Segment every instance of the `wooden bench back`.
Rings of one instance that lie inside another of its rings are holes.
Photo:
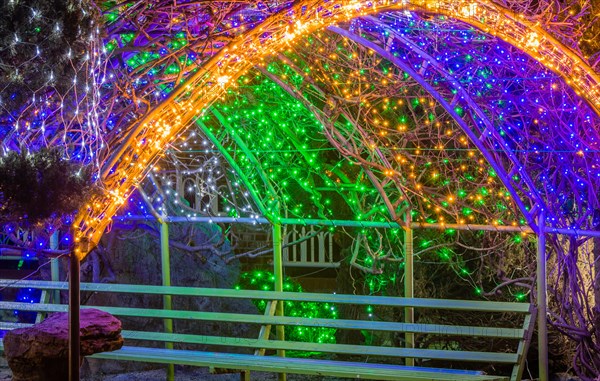
[[[130,294],[244,299],[270,301],[264,314],[254,314],[137,308],[110,306],[82,306],[82,308],[99,308],[120,317],[138,317],[160,319],[175,319],[214,322],[254,324],[262,327],[258,338],[221,337],[183,333],[151,332],[124,330],[123,335],[127,341],[133,340],[147,342],[166,342],[255,349],[255,354],[264,354],[264,350],[279,350],[332,353],[350,355],[424,359],[448,361],[508,364],[514,365],[510,380],[520,380],[532,331],[532,325],[535,320],[533,307],[527,303],[452,300],[312,293],[298,293],[220,289],[112,284],[98,284],[82,283],[81,292],[125,293]],[[274,315],[276,301],[317,302],[339,305],[345,304],[399,308],[410,307],[424,311],[433,310],[461,311],[480,314],[502,314],[509,313],[519,317],[521,321],[518,326],[508,327],[422,323],[409,323],[389,321],[313,318]],[[338,329],[375,331],[462,338],[467,337],[476,337],[483,340],[500,339],[508,340],[515,344],[511,352],[502,351],[492,352],[469,351],[458,348],[447,349],[437,348],[407,348],[386,346],[313,343],[290,341],[269,340],[270,327],[279,325],[314,327],[326,327]],[[0,288],[38,288],[47,296],[51,290],[67,290],[68,286],[66,282],[24,281],[0,280]],[[35,311],[42,313],[67,311],[66,305],[43,302],[38,304],[1,301],[0,309],[10,310]],[[0,322],[0,329],[13,329],[25,325],[17,322]]]

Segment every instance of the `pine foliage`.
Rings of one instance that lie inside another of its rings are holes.
[[[76,212],[93,190],[92,172],[89,168],[62,158],[62,152],[56,149],[44,149],[32,154],[12,152],[0,159],[0,222],[16,222],[23,225],[32,225],[52,218],[56,218]]]

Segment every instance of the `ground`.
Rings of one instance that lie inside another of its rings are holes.
[[[210,374],[207,368],[189,367],[176,367],[175,372],[175,381],[236,381],[240,380],[239,374]],[[82,381],[162,381],[166,380],[166,372],[164,368],[155,370],[109,375],[99,375],[88,377],[82,377]],[[287,376],[287,381],[343,381],[352,379],[342,378],[311,376],[291,374]],[[251,372],[251,381],[277,381],[277,374],[273,373],[259,372]],[[7,381],[11,380],[12,374],[4,358],[0,356],[0,381]],[[550,381],[581,381],[580,379],[567,373],[560,373],[551,375]],[[531,381],[526,379],[522,381]]]
[[[176,368],[176,381],[196,381],[200,380],[213,381],[236,381],[240,380],[239,374],[222,374],[218,375],[209,373],[207,368],[190,368],[186,369]],[[87,378],[82,381],[150,381],[154,380],[159,381],[164,381],[166,378],[165,370],[157,370],[142,372],[116,375],[106,376],[102,378]],[[313,381],[332,381],[343,380],[337,378],[299,375],[288,375],[287,380],[292,381],[310,380]],[[251,381],[277,381],[277,374],[273,373],[257,372],[253,372],[251,375]]]
[[[239,374],[210,374],[207,368],[176,367],[175,376],[175,381],[236,381],[240,380]],[[164,369],[157,369],[157,370],[129,373],[110,375],[99,375],[88,377],[83,377],[81,381],[162,381],[166,380],[166,373]],[[288,375],[287,379],[290,381],[342,381],[343,379],[327,377],[296,375]],[[253,372],[251,375],[251,381],[277,381],[277,374],[273,373],[257,372]],[[5,359],[0,357],[0,381],[6,381],[11,380],[12,374],[6,363]]]

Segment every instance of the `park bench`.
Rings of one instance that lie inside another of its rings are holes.
[[[248,338],[202,335],[183,333],[135,331],[124,329],[125,346],[121,350],[96,354],[90,357],[100,359],[201,366],[217,369],[239,370],[247,378],[250,371],[257,371],[385,380],[520,380],[524,368],[528,346],[531,339],[535,310],[529,303],[452,300],[332,294],[302,293],[112,284],[98,284],[82,283],[81,292],[101,292],[186,297],[228,298],[270,301],[264,314],[250,314],[103,306],[82,306],[82,308],[99,308],[119,317],[139,317],[164,320],[177,319],[205,322],[217,322],[256,325],[260,330],[258,338]],[[462,325],[366,320],[336,319],[275,316],[275,305],[274,301],[300,301],[328,303],[338,305],[346,304],[403,309],[458,311],[477,314],[512,314],[520,321],[514,327],[466,326]],[[270,338],[271,327],[283,326],[329,327],[342,330],[390,332],[406,334],[412,336],[474,337],[480,340],[502,340],[512,342],[513,351],[486,352],[465,350],[459,346],[448,348],[420,348],[373,345],[327,344],[277,340]],[[68,284],[61,282],[0,280],[0,288],[35,288],[47,295],[54,290],[67,290]],[[67,311],[67,305],[43,302],[37,304],[0,301],[0,309],[9,310],[34,311],[41,313]],[[477,370],[455,369],[459,364],[480,364],[480,369],[491,363],[512,366],[512,371],[503,375],[489,375]],[[328,353],[352,359],[342,362],[337,358],[283,357],[269,354],[274,351],[283,356],[283,351]],[[173,344],[206,345],[210,350],[172,349]],[[0,322],[0,329],[6,330],[26,326],[22,323]],[[437,360],[443,367],[429,367],[428,363]],[[411,359],[416,359],[420,366],[405,365]],[[245,350],[249,353],[233,353],[232,348],[239,352]]]

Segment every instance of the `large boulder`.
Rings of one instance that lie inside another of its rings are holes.
[[[8,364],[13,373],[13,381],[63,381],[68,379],[68,344],[69,338],[67,313],[54,313],[41,323],[25,328],[17,329],[7,332],[4,338],[4,349]],[[80,349],[82,357],[96,353],[116,350],[122,347],[123,341],[121,334],[121,322],[109,313],[95,309],[82,309],[80,313]]]

